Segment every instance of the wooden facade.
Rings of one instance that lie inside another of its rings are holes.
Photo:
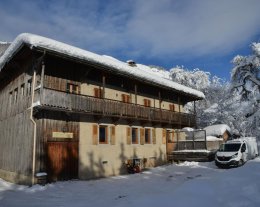
[[[0,175],[8,180],[15,182],[29,184],[36,182],[33,178],[37,172],[47,172],[49,181],[78,178],[78,170],[81,169],[79,159],[80,142],[84,123],[98,124],[109,121],[113,126],[106,129],[105,134],[109,134],[110,143],[113,147],[118,141],[116,125],[126,125],[125,138],[127,142],[131,142],[129,127],[137,123],[141,127],[139,136],[144,137],[138,143],[142,145],[149,143],[155,146],[158,142],[155,137],[161,136],[160,140],[165,140],[165,134],[155,132],[160,128],[178,128],[195,126],[196,120],[195,115],[182,112],[181,108],[186,103],[200,98],[184,93],[139,80],[133,77],[118,73],[114,73],[110,68],[87,61],[78,60],[43,49],[28,47],[24,45],[0,71],[0,99],[1,103],[0,114]],[[99,133],[93,129],[91,132],[87,132],[86,137],[92,140]],[[103,165],[108,161],[103,161],[98,175],[102,176]],[[166,141],[160,141],[162,146]],[[122,160],[128,157],[122,155]],[[90,177],[83,172],[84,177]]]

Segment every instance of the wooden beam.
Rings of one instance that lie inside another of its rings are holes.
[[[103,88],[102,93],[102,97],[104,100],[105,96],[105,91],[106,79],[105,75],[102,75],[102,90]]]

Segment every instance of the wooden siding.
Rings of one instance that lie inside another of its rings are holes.
[[[29,118],[29,112],[25,112],[16,115],[4,120],[0,121],[0,169],[8,171],[14,172],[25,175],[31,175],[32,159],[32,153],[33,129],[32,124]]]
[[[30,110],[26,110],[31,106],[31,94],[26,91],[32,78],[31,73],[32,64],[30,59],[26,60],[27,61],[10,63],[7,67],[9,67],[6,71],[1,74],[5,75],[4,81],[0,81],[0,101],[1,105],[0,110],[0,169],[14,173],[17,177],[12,181],[23,183],[23,181],[18,177],[23,176],[30,177],[32,172],[32,157],[33,135],[33,125],[30,119]]]
[[[41,103],[43,106],[50,107],[57,110],[66,110],[94,114],[99,114],[107,116],[111,116],[129,118],[134,118],[152,121],[157,122],[164,122],[172,124],[182,124],[186,126],[194,126],[195,122],[195,116],[191,114],[182,113],[148,107],[127,103],[106,99],[101,99],[93,97],[81,95],[65,93],[61,91],[58,91],[45,88],[42,92]]]

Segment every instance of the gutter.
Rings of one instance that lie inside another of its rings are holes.
[[[36,182],[35,181],[36,161],[36,142],[37,128],[37,124],[35,120],[34,121],[33,112],[34,107],[40,104],[38,100],[36,104],[34,102],[35,92],[36,86],[35,88],[36,82],[36,72],[35,68],[33,73],[32,88],[32,95],[30,111],[30,119],[33,124],[33,147],[32,171],[32,184],[33,186]],[[45,73],[43,72],[45,69],[45,65],[42,61],[42,73]],[[43,55],[42,57],[46,56],[45,55],[45,51]],[[41,88],[42,86],[42,80],[41,81]],[[42,79],[42,77],[40,78]]]
[[[30,120],[32,121],[33,125],[33,151],[32,168],[32,185],[35,184],[35,173],[36,157],[35,159],[36,151],[36,128],[37,126],[35,121],[33,117],[34,100],[35,92],[35,85],[36,75],[36,71],[35,69],[33,73],[32,90],[32,95],[30,111]]]

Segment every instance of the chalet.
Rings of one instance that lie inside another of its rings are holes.
[[[132,61],[125,63],[111,57],[98,55],[54,40],[31,34],[21,34],[2,52],[0,60],[0,177],[12,182],[27,184],[37,183],[37,176],[42,172],[46,172],[48,181],[74,179],[89,179],[121,174],[126,172],[126,163],[133,161],[145,167],[152,167],[167,162],[166,147],[166,136],[173,134],[175,129],[186,127],[194,127],[196,123],[195,114],[188,114],[183,112],[183,106],[188,102],[204,99],[204,94],[196,90],[189,88],[152,74],[142,66]]]

